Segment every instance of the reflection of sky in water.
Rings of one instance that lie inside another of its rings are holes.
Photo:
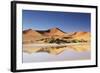
[[[91,54],[90,51],[80,52],[75,51],[71,51],[67,50],[68,51],[65,51],[58,55],[55,55],[47,53],[42,52],[38,53],[34,53],[30,54],[26,53],[23,53],[23,62],[28,62],[26,63],[31,62],[40,62],[53,61],[58,61],[71,60],[77,60],[86,59],[90,59]]]

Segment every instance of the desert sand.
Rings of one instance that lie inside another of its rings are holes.
[[[25,30],[23,32],[23,52],[26,52],[32,54],[30,53],[42,52],[46,52],[50,54],[57,55],[61,53],[66,50],[71,50],[79,52],[86,51],[90,50],[90,44],[91,46],[90,41],[91,41],[90,38],[91,34],[90,36],[90,32],[86,32],[82,31],[78,32],[64,32],[58,28],[50,28],[52,29],[44,30],[35,30],[31,29]]]

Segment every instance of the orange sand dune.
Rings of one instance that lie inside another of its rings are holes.
[[[77,39],[81,40],[81,39],[90,41],[90,36],[91,38],[90,32],[76,32],[74,33],[76,34],[72,35],[73,39]]]
[[[30,29],[26,30],[23,31],[23,43],[44,43],[44,41],[48,39],[51,40],[53,38],[58,38],[64,40],[74,40],[72,39],[81,40],[90,41],[90,36],[91,38],[90,32],[82,32],[84,31],[78,32],[71,32],[73,33],[69,32],[70,33],[66,32],[68,33],[64,32],[58,28],[50,28],[52,29],[44,30],[34,30]]]

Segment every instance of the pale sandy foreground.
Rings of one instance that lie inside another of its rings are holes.
[[[36,62],[47,62],[50,61],[48,62],[57,61],[62,61],[75,60],[86,60],[90,59],[91,56],[90,51],[86,51],[82,52],[70,51],[71,50],[67,51],[69,50],[65,51],[58,55],[55,55],[49,54],[45,52],[34,53],[30,54],[26,53],[23,53],[23,63],[27,63]]]
[[[27,63],[34,62],[38,62],[53,61],[57,61],[72,60],[83,60],[90,59],[91,52],[90,51],[90,44],[88,43],[80,43],[82,44],[78,43],[72,43],[70,44],[27,44],[23,45],[23,62]]]

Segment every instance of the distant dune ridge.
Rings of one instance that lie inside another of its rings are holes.
[[[37,40],[44,38],[52,38],[50,37],[57,38],[64,38],[62,37],[68,38],[81,40],[81,39],[85,40],[90,41],[90,32],[82,32],[84,31],[80,32],[71,32],[67,33],[69,32],[64,32],[58,28],[50,28],[52,29],[44,30],[35,30],[31,29],[25,30],[23,32],[23,43],[27,42],[28,43],[32,43],[32,41],[36,43]]]
[[[26,52],[30,53],[37,52],[46,52],[51,54],[55,54],[55,55],[59,54],[65,50],[68,50],[69,47],[71,51],[72,50],[73,50],[81,52],[81,51],[85,51],[90,50],[90,36],[91,38],[90,32],[86,32],[82,31],[78,32],[64,32],[58,28],[50,28],[52,29],[44,30],[35,30],[31,29],[25,30],[23,32],[23,51]],[[41,44],[42,46],[39,45]],[[44,46],[47,45],[46,47]],[[34,47],[33,45],[34,43]]]
[[[81,39],[90,40],[90,32],[75,32],[75,35],[74,33],[73,38]]]
[[[27,29],[29,30],[24,30],[23,33],[23,42],[27,43],[31,43],[34,42],[38,39],[42,38],[42,35],[36,31],[31,29]]]

